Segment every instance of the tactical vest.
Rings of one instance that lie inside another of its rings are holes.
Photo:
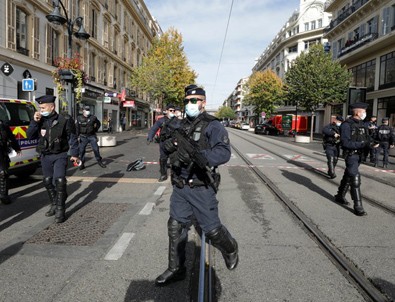
[[[77,120],[79,128],[79,133],[85,135],[94,135],[97,130],[96,127],[97,120],[96,116],[92,116],[86,117],[82,115],[83,116],[78,116]]]
[[[173,119],[174,118],[169,119],[168,117],[163,117],[164,121],[162,124],[160,132],[160,141],[164,142],[166,140],[171,137],[171,127],[169,127],[169,125]]]
[[[377,139],[381,142],[389,142],[391,137],[391,127],[387,125],[381,125],[377,130]]]
[[[325,134],[323,136],[323,143],[325,144],[334,145],[340,143],[340,139],[333,136],[329,136]],[[331,127],[330,127],[335,133],[339,134],[339,127],[335,125],[331,125]]]
[[[36,149],[39,154],[57,154],[63,152],[67,152],[69,148],[66,126],[68,121],[70,117],[66,117],[62,115],[58,115],[57,118],[45,120],[44,121],[40,130],[38,144]]]
[[[349,123],[351,128],[351,140],[354,142],[362,142],[362,141],[366,142],[370,142],[370,137],[368,129],[364,124],[362,121],[357,122],[353,119],[351,118],[347,120],[346,121],[344,121]]]
[[[195,142],[196,142],[197,145],[200,151],[203,150],[209,149],[210,147],[209,143],[206,136],[204,134],[206,129],[210,122],[211,122],[218,119],[214,117],[205,112],[204,112],[198,116],[192,123],[184,123],[183,129],[186,134],[187,134],[188,138]]]

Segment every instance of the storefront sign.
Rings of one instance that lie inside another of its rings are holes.
[[[103,97],[103,102],[106,103],[111,103],[112,100],[111,97],[105,97],[107,96]]]
[[[123,107],[133,107],[134,109],[135,105],[135,101],[124,101],[123,103]]]

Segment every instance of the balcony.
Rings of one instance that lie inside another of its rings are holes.
[[[338,58],[361,47],[367,43],[377,39],[379,35],[377,34],[379,33],[369,33],[357,39],[347,41],[345,47],[344,47],[340,50],[338,54]]]
[[[29,56],[29,50],[25,48],[19,47],[17,47],[17,52],[26,56]]]
[[[329,25],[324,30],[324,34],[326,34],[333,29],[342,22],[350,16],[360,8],[364,5],[370,1],[368,0],[358,0],[351,6],[340,14],[337,18],[332,20]]]

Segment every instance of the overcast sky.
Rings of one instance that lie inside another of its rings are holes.
[[[208,108],[217,109],[232,92],[240,79],[250,75],[256,59],[260,56],[295,10],[299,8],[300,0],[234,0],[226,39],[220,66],[221,51],[224,41],[232,0],[145,0],[146,5],[151,13],[158,21],[163,31],[171,27],[175,28],[183,35],[184,49],[192,69],[198,73],[197,83],[205,88]]]

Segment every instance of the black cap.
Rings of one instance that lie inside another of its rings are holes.
[[[369,105],[369,104],[361,102],[356,102],[358,103],[354,103],[349,105],[350,109],[364,109],[366,110]]]
[[[176,107],[172,104],[168,104],[166,107],[166,110],[168,110],[172,108],[173,109]]]
[[[54,103],[56,99],[56,97],[52,95],[45,95],[43,96],[42,96],[38,98],[36,98],[36,100],[39,104],[50,103]]]
[[[382,122],[388,121],[390,119],[388,117],[384,117],[383,119],[382,117]]]
[[[193,84],[186,86],[184,90],[184,91],[186,95],[187,91],[193,89],[198,88],[198,86],[194,84]]]
[[[197,86],[195,85],[189,85],[191,86],[195,86],[194,88],[189,88],[191,89],[187,90],[186,89],[185,96],[194,95],[199,95],[206,96],[206,93],[204,89],[199,87],[195,87]]]
[[[344,120],[345,119],[341,116],[336,116],[336,120],[343,122]]]
[[[177,105],[174,109],[177,111],[181,111],[181,108],[178,106]]]
[[[83,110],[88,111],[90,111],[90,107],[89,106],[85,106],[84,105]]]

